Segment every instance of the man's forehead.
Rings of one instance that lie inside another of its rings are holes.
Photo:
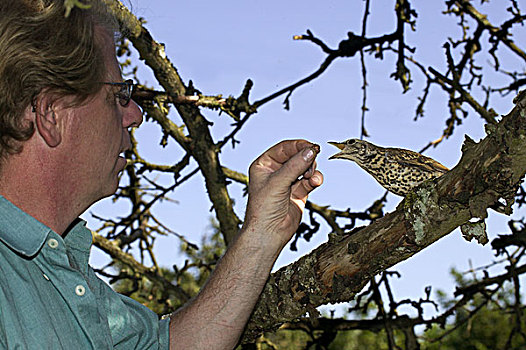
[[[102,51],[104,60],[104,65],[106,69],[106,76],[110,79],[118,81],[122,80],[122,75],[121,68],[116,56],[116,50],[115,33],[111,32],[107,29],[103,27],[97,26],[95,30],[96,37]]]

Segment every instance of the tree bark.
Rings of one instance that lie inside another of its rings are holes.
[[[219,150],[213,140],[210,130],[211,123],[201,114],[197,106],[177,104],[176,107],[189,133],[189,138],[179,136],[177,139],[185,150],[190,153],[197,162],[204,177],[206,188],[216,214],[225,241],[228,245],[238,233],[241,221],[233,210],[233,204],[227,189],[227,182],[218,155]],[[126,32],[127,36],[139,53],[140,57],[153,70],[155,77],[168,94],[172,100],[177,100],[178,96],[192,95],[193,91],[188,91],[176,69],[166,56],[163,45],[155,41],[139,20],[121,3],[117,0],[104,0],[109,9]],[[156,121],[162,126],[168,124],[165,116]],[[153,119],[157,115],[150,115]]]
[[[496,125],[488,125],[486,129],[488,135],[477,144],[467,137],[463,147],[463,155],[456,167],[438,179],[425,182],[405,198],[393,212],[350,235],[330,235],[329,240],[307,255],[271,275],[248,324],[242,342],[252,342],[261,332],[274,330],[283,323],[297,318],[323,304],[350,301],[377,274],[405,260],[451,232],[456,228],[467,223],[464,231],[478,237],[485,234],[482,220],[487,217],[487,208],[495,204],[498,199],[506,200],[508,213],[526,170],[526,93],[521,93],[516,99],[517,106]],[[480,221],[476,223],[469,223],[475,218]]]
[[[464,225],[463,233],[482,242],[485,234],[483,220],[487,215],[486,210],[500,199],[505,199],[509,213],[516,192],[526,171],[526,94],[519,94],[515,102],[517,106],[497,124],[487,124],[487,136],[477,144],[467,137],[463,149],[463,155],[457,166],[440,178],[426,182],[417,188],[400,203],[395,211],[350,234],[331,234],[328,241],[294,263],[283,268],[271,275],[258,302],[242,339],[243,343],[253,342],[261,332],[274,330],[282,324],[295,319],[308,312],[315,313],[315,308],[321,305],[352,300],[375,275],[410,257],[451,232],[459,226]],[[205,178],[208,192],[227,243],[237,232],[239,221],[232,208],[232,204],[226,189],[225,175],[222,170],[206,119],[200,114],[197,107],[181,105],[177,107],[189,132],[190,139],[180,143],[196,159]],[[158,80],[172,98],[185,95],[187,90],[177,72],[165,55],[163,46],[154,41],[138,20],[117,0],[104,0],[124,27],[128,29],[130,39],[148,65],[153,69]],[[469,222],[475,218],[480,221],[474,223]]]

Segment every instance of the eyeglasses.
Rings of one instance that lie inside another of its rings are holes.
[[[126,107],[129,103],[131,99],[135,84],[134,83],[132,79],[129,79],[123,82],[103,82],[103,84],[115,86],[119,86],[120,90],[119,91],[115,93],[115,97],[119,99],[119,104],[124,107]]]

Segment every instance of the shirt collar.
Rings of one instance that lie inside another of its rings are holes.
[[[22,255],[29,257],[36,255],[39,250],[42,246],[47,236],[52,230],[34,218],[24,212],[2,196],[0,196],[0,240],[12,249]]]
[[[92,245],[93,239],[92,233],[86,226],[86,221],[79,218],[77,218],[70,226],[67,231],[64,240],[69,249],[73,249],[89,254]]]
[[[36,255],[46,240],[49,234],[54,231],[48,227],[20,209],[4,197],[0,195],[0,240],[9,247],[18,253],[26,257],[32,257]],[[91,233],[85,226],[86,222],[78,218],[71,226],[71,228],[66,236],[65,241],[68,246],[72,246],[80,250],[89,251],[92,241]]]

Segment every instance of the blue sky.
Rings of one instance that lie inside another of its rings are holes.
[[[293,35],[302,34],[309,29],[333,48],[351,31],[360,34],[363,1],[202,1],[132,0],[134,14],[149,21],[146,25],[156,40],[165,44],[167,54],[187,84],[190,79],[199,90],[208,95],[222,94],[238,96],[249,77],[254,83],[250,101],[260,99],[304,77],[317,69],[325,56],[318,47],[309,42],[292,40]],[[296,91],[291,98],[291,110],[284,111],[281,98],[261,107],[238,135],[239,143],[235,149],[225,147],[220,156],[222,165],[246,173],[250,162],[274,143],[291,138],[305,138],[321,145],[322,151],[318,158],[318,168],[325,174],[325,184],[309,198],[318,205],[330,205],[336,209],[362,211],[384,194],[384,189],[354,163],[327,159],[337,150],[326,143],[360,136],[361,100],[361,67],[358,56],[350,59],[338,59],[320,78]],[[413,121],[418,96],[424,87],[422,78],[417,69],[408,63],[413,72],[414,84],[408,93],[402,95],[400,84],[388,78],[395,68],[395,56],[387,52],[383,61],[367,56],[368,86],[368,111],[366,125],[370,136],[369,141],[381,145],[419,150],[429,142],[440,137],[449,113],[444,94],[436,88],[431,91],[424,119]],[[456,231],[395,268],[402,273],[402,279],[394,281],[396,297],[424,297],[424,288],[429,285],[452,292],[454,287],[448,271],[454,266],[463,271],[469,269],[469,261],[475,266],[488,263],[494,258],[490,247],[467,242]],[[171,196],[179,203],[167,203],[155,209],[155,213],[171,228],[191,241],[200,242],[200,237],[209,231],[210,207],[201,176],[196,176]],[[407,32],[407,44],[417,47],[415,57],[444,72],[445,60],[442,46],[448,36],[458,37],[457,19],[440,15],[445,6],[442,1],[412,1],[418,13],[417,32]],[[451,168],[459,161],[461,145],[465,134],[476,140],[484,136],[482,119],[470,111],[470,115],[448,140],[425,153]],[[184,153],[173,142],[165,149],[159,149],[160,134],[156,124],[145,123],[137,132],[143,156],[153,162],[171,164],[178,161]],[[394,31],[395,25],[392,10],[394,1],[372,1],[368,37]],[[297,254],[286,250],[278,260],[277,267],[291,262],[327,240],[329,230],[325,227],[310,242],[300,241]],[[180,262],[177,239],[160,237],[157,242],[159,262],[167,266]],[[218,141],[230,130],[232,119],[204,109],[205,116],[214,123],[213,134]],[[499,233],[507,232],[506,218],[491,213],[487,228],[491,239]],[[106,199],[87,213],[118,215],[125,212],[125,206],[116,206]],[[236,199],[236,211],[242,218],[245,202],[239,186],[233,184],[229,189]],[[511,95],[506,98],[491,100],[499,114],[505,114],[512,108]],[[492,20],[499,21],[505,11],[491,4],[481,8]],[[142,83],[156,85],[149,69],[140,69]],[[498,87],[506,82],[502,76],[486,70]],[[388,210],[392,210],[400,200],[396,195],[388,195]],[[95,254],[92,263],[98,267],[102,260],[100,254]],[[519,62],[505,61],[510,70]],[[175,113],[171,116],[177,124],[182,124]],[[92,228],[97,227],[97,222],[89,220]]]

